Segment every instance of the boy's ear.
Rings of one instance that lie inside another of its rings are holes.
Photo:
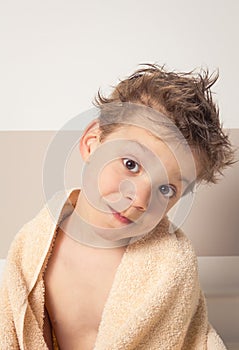
[[[79,146],[81,155],[83,160],[87,161],[90,156],[100,143],[100,136],[99,121],[96,119],[91,122],[87,127],[84,132],[80,140]]]

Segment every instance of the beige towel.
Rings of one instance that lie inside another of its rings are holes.
[[[142,239],[128,246],[119,266],[107,301],[103,313],[94,350],[201,350],[205,349],[216,350],[226,350],[222,341],[208,322],[204,296],[201,292],[198,277],[196,257],[189,241],[179,229],[173,234],[168,233],[169,223],[165,218],[153,232],[149,234]],[[0,350],[13,350],[17,349],[38,350],[47,350],[43,335],[44,293],[43,273],[53,245],[57,225],[46,205],[35,218],[21,229],[11,246],[8,256],[0,296]],[[69,194],[60,193],[50,201],[55,211],[54,215],[58,218],[58,223],[71,213],[76,202],[79,191],[73,191]]]

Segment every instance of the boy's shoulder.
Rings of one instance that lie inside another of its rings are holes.
[[[25,224],[23,226],[16,235],[9,249],[6,261],[5,270],[5,276],[9,281],[13,278],[17,280],[19,284],[27,290],[29,289],[31,285],[37,270],[40,272],[42,265],[43,267],[44,256],[50,240],[52,228],[51,218],[45,205],[38,214],[31,220]]]
[[[192,243],[181,228],[175,228],[172,233],[171,230],[172,224],[166,216],[156,227],[153,231],[139,241],[135,242],[130,250],[134,252],[135,256],[140,255],[144,255],[146,260],[150,261],[151,269],[159,270],[159,274],[164,270],[165,275],[167,274],[169,279],[173,278],[184,279],[190,279],[198,276],[197,263],[197,257]]]
[[[67,204],[68,192],[59,192],[50,199],[34,218],[25,224],[23,226],[16,235],[9,249],[6,264],[6,270],[8,270],[8,276],[11,272],[15,274],[16,272],[26,278],[30,281],[36,271],[41,269],[48,252],[51,246],[57,226],[62,218],[68,210]]]
[[[73,190],[66,191],[60,191],[53,195],[46,203],[41,209],[36,216],[26,223],[21,228],[16,235],[10,247],[8,255],[16,252],[17,251],[26,250],[29,246],[33,246],[36,252],[38,246],[41,246],[43,242],[47,242],[50,237],[51,239],[57,226],[62,220],[65,217],[73,210],[71,203],[72,196],[76,196],[77,190]]]
[[[166,255],[168,251],[174,251],[174,253],[181,256],[184,255],[190,255],[194,259],[196,255],[191,241],[183,231],[180,227],[176,227],[169,219],[167,216],[163,218],[153,231],[152,233],[147,236],[149,240],[152,239],[154,243],[152,244],[160,246],[160,253],[164,255],[164,252]],[[164,246],[165,250],[162,250],[162,246]]]
[[[8,257],[13,257],[14,255],[22,253],[22,258],[24,258],[24,253],[31,253],[31,247],[36,253],[39,246],[42,246],[43,241],[47,239],[51,233],[51,229],[53,225],[52,217],[46,204],[38,213],[35,217],[23,225],[14,238],[13,242],[12,242],[8,253]]]

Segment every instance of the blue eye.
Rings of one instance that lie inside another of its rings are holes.
[[[164,197],[171,198],[175,196],[176,195],[176,191],[174,187],[169,185],[161,185],[159,188],[159,189],[161,193]]]
[[[140,167],[138,163],[133,160],[128,158],[125,158],[122,160],[125,167],[130,171],[134,173],[138,173],[140,169]]]

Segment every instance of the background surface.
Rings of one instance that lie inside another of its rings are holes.
[[[119,78],[123,78],[136,69],[138,64],[147,62],[165,64],[170,69],[189,71],[197,67],[207,67],[212,71],[219,68],[220,79],[214,89],[221,108],[221,114],[226,128],[239,128],[238,107],[238,90],[239,72],[238,68],[239,54],[238,44],[239,24],[239,2],[234,0],[203,0],[199,1],[189,0],[150,0],[146,1],[126,0],[117,1],[113,0],[68,0],[38,0],[6,1],[0,0],[0,40],[1,44],[0,67],[0,94],[1,98],[0,111],[0,130],[57,130],[70,118],[91,107],[91,102],[99,88],[107,93],[109,86],[117,83]]]

